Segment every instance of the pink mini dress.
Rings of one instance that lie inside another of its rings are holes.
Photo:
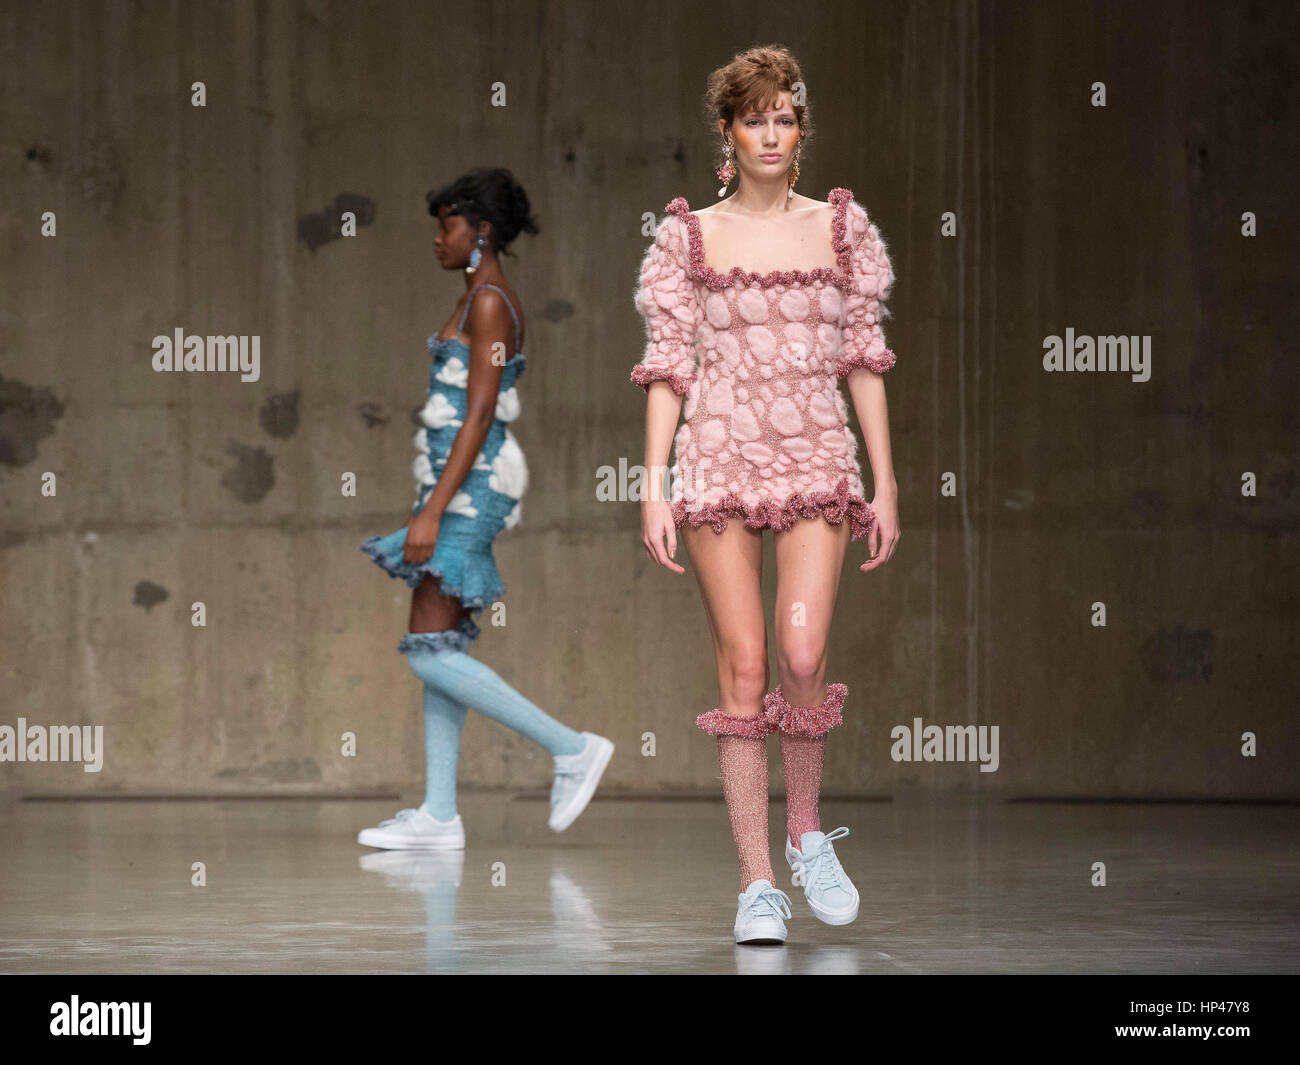
[[[682,196],[671,201],[641,266],[634,304],[645,320],[649,344],[630,379],[647,390],[654,380],[665,380],[684,400],[684,421],[675,437],[669,489],[675,526],[709,524],[720,533],[734,515],[753,528],[789,529],[800,518],[821,516],[837,526],[848,515],[852,540],[866,536],[876,518],[865,499],[855,437],[847,424],[847,408],[837,382],[858,367],[882,375],[895,364],[895,354],[887,348],[880,324],[894,276],[887,249],[876,228],[847,188],[834,188],[827,197],[833,207],[832,242],[838,267],[751,274],[736,266],[722,274],[705,265],[699,222]]]

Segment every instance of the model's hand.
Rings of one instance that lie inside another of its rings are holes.
[[[685,572],[684,568],[672,561],[677,548],[676,529],[672,517],[671,506],[665,500],[647,500],[642,502],[642,522],[643,544],[650,559],[678,574]]]
[[[403,557],[408,564],[420,564],[431,558],[435,549],[441,513],[427,506],[407,523],[408,533],[404,546]]]
[[[878,493],[870,505],[876,520],[866,538],[868,550],[872,552],[872,558],[860,566],[861,571],[868,572],[888,562],[892,556],[900,536],[896,495]]]

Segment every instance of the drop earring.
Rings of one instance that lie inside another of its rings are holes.
[[[726,159],[716,172],[718,179],[723,183],[717,194],[719,198],[724,196],[730,183],[735,176],[736,170],[734,163],[734,151],[732,143],[728,140],[726,144]]]
[[[794,191],[794,186],[799,177],[799,157],[801,149],[801,144],[796,146],[795,158],[788,173],[788,183],[787,200],[791,199]]]
[[[471,252],[469,259],[469,265],[464,269],[467,274],[473,275],[481,262],[482,256],[481,250],[486,244],[485,236],[479,234],[476,241],[476,246]]]

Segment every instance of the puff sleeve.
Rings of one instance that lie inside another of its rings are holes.
[[[631,371],[631,381],[647,390],[654,380],[667,380],[677,395],[686,395],[696,377],[695,335],[699,319],[698,299],[688,269],[688,237],[683,220],[676,213],[670,213],[657,228],[655,240],[642,260],[634,303],[645,321],[647,344],[641,361]]]
[[[854,201],[849,201],[846,213],[846,238],[849,242],[851,283],[844,296],[841,345],[836,365],[836,375],[843,378],[856,368],[862,367],[882,375],[896,363],[895,353],[887,347],[881,324],[889,314],[884,302],[889,296],[894,279],[892,266],[885,243],[862,207]]]

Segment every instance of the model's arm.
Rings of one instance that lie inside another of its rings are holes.
[[[860,567],[866,572],[888,561],[900,537],[897,506],[898,491],[892,462],[886,393],[883,376],[859,366],[848,373],[847,383],[868,453],[874,488],[874,495],[870,504],[877,520],[868,536],[868,548],[874,557]]]
[[[668,501],[671,487],[667,478],[670,450],[684,398],[676,393],[668,381],[660,379],[649,382],[647,390],[645,448],[645,468],[647,472],[647,490],[641,505],[643,540],[649,558],[676,572],[685,573],[684,569],[673,561],[677,549],[676,530]]]
[[[632,370],[631,380],[647,391],[645,446],[646,496],[641,503],[643,544],[648,558],[679,574],[686,571],[673,561],[677,549],[676,530],[669,501],[672,488],[667,477],[670,450],[684,398],[696,379],[695,332],[700,315],[694,290],[688,275],[686,237],[680,218],[672,213],[657,227],[655,240],[642,260],[634,303],[645,320],[648,340],[642,359]]]
[[[870,504],[876,519],[866,542],[873,557],[859,568],[868,572],[890,560],[899,538],[897,491],[890,444],[887,403],[883,376],[895,365],[896,355],[887,346],[882,327],[885,305],[895,277],[886,245],[860,205],[850,201],[847,214],[851,252],[852,285],[845,297],[842,343],[836,369],[838,376],[846,380],[867,448],[874,485],[874,495]]]
[[[419,514],[410,521],[404,556],[411,563],[423,562],[433,555],[441,516],[460,488],[480,453],[494,419],[504,365],[510,348],[513,323],[504,299],[499,293],[489,290],[474,296],[467,322],[471,334],[467,389],[467,414],[455,437],[442,472]]]

